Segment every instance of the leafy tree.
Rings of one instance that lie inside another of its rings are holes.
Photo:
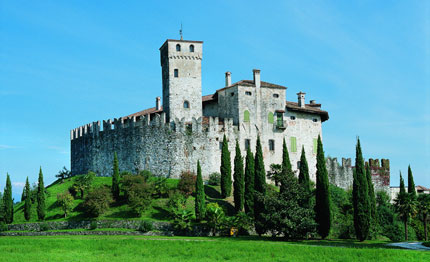
[[[404,226],[405,240],[408,241],[408,220],[412,217],[417,213],[417,204],[414,195],[409,193],[406,193],[402,176],[400,176],[400,192],[395,200],[395,208],[398,213],[404,224]]]
[[[108,187],[104,186],[99,186],[101,187],[94,188],[88,192],[83,203],[83,206],[87,214],[94,217],[98,217],[99,216],[108,210],[110,204],[113,202],[111,190]]]
[[[234,189],[234,200],[235,208],[237,212],[243,211],[244,207],[244,195],[245,191],[244,182],[245,184],[244,178],[244,174],[243,157],[242,157],[240,149],[238,140],[237,139],[236,144],[234,163],[234,185],[233,183]]]
[[[317,166],[316,177],[316,196],[315,215],[316,221],[318,225],[317,227],[319,235],[324,239],[327,237],[330,232],[331,222],[332,217],[331,212],[330,199],[329,184],[323,148],[322,142],[320,136],[318,136],[317,153]]]
[[[30,185],[27,177],[24,189],[25,200],[24,207],[24,216],[27,221],[29,221],[31,217],[31,205],[30,190]]]
[[[416,199],[417,194],[416,196],[415,185],[414,180],[412,172],[410,165],[408,167],[408,193],[412,195],[412,197]]]
[[[195,205],[195,210],[196,218],[198,221],[202,220],[205,216],[205,197],[204,186],[202,177],[202,173],[200,163],[198,160],[197,165],[197,172],[196,187],[195,185],[196,190]]]
[[[118,161],[117,154],[115,151],[114,153],[113,167],[112,186],[112,193],[115,200],[119,200],[120,190],[119,184],[120,182],[119,165]]]
[[[270,169],[267,173],[267,178],[275,182],[275,186],[277,186],[282,177],[282,165],[278,164],[272,164],[270,165]]]
[[[45,190],[44,186],[43,175],[41,167],[40,168],[38,181],[37,200],[37,209],[38,219],[40,220],[44,220],[46,212],[45,203]]]
[[[208,222],[208,224],[212,230],[214,236],[216,234],[217,230],[219,230],[222,224],[225,217],[225,215],[224,210],[217,204],[219,203],[209,203],[207,206],[206,214],[206,218]]]
[[[430,194],[420,194],[418,197],[418,212],[420,216],[420,219],[423,223],[424,229],[425,241],[428,241],[428,224],[427,224],[430,219]]]
[[[252,218],[254,217],[254,176],[255,178],[254,157],[249,147],[247,150],[246,158],[245,173],[245,184],[244,203],[245,211],[248,216]]]
[[[254,188],[255,192],[254,203],[254,209],[255,227],[256,231],[260,236],[266,232],[265,225],[265,221],[263,215],[265,213],[264,198],[266,194],[266,180],[265,182],[266,174],[264,164],[262,149],[260,138],[258,135],[257,141],[255,159],[255,169]]]
[[[62,181],[67,178],[71,177],[71,173],[70,170],[68,170],[64,165],[63,169],[58,172],[55,176],[56,177]]]
[[[309,196],[305,202],[305,203],[308,207],[310,204],[311,189],[309,173],[309,169],[307,161],[305,154],[305,150],[303,145],[301,154],[299,172],[298,180],[299,184],[303,187],[304,191],[305,194]]]
[[[59,206],[60,206],[64,213],[64,217],[66,218],[68,213],[72,210],[73,202],[74,201],[73,197],[70,193],[69,191],[65,191],[65,192],[57,194],[57,202]]]
[[[370,206],[368,189],[368,185],[367,183],[368,179],[366,175],[360,142],[359,138],[357,141],[356,150],[355,169],[353,175],[353,195],[354,217],[354,223],[356,234],[357,239],[363,241],[368,238],[370,227]]]
[[[3,198],[4,212],[3,218],[5,223],[10,224],[13,222],[13,208],[12,189],[11,182],[9,174],[7,174],[6,185],[4,192]]]
[[[125,197],[130,208],[140,217],[146,209],[151,206],[152,200],[153,187],[151,183],[148,182],[148,179],[141,175],[127,175],[122,178],[122,183]]]
[[[91,171],[84,175],[81,175],[77,177],[73,186],[73,190],[80,193],[80,198],[83,199],[84,199],[84,193],[90,189],[95,178],[95,175],[97,175],[93,172]]]
[[[189,171],[185,171],[187,172],[182,172],[179,183],[178,184],[178,190],[182,193],[183,193],[185,197],[187,197],[193,194],[195,190],[196,180],[197,179],[195,174]]]
[[[283,141],[283,145],[282,164],[282,177],[286,177],[289,174],[293,174],[292,166],[290,160],[288,151],[286,143],[284,137]],[[290,186],[281,183],[280,191],[284,190],[284,188]],[[282,181],[286,181],[284,178]]]
[[[231,162],[230,153],[228,147],[228,142],[226,137],[224,133],[222,146],[221,159],[221,165],[220,169],[221,177],[221,194],[223,198],[229,197],[231,194],[231,188],[232,184],[231,175]]]

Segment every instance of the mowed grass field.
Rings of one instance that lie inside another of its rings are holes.
[[[316,241],[288,242],[261,240],[254,240],[247,238],[202,238],[168,237],[120,236],[63,236],[45,237],[0,237],[0,261],[16,262],[33,261],[130,261],[227,261],[308,261],[316,262],[323,261],[430,261],[430,252],[385,248],[383,243],[359,243],[336,241],[332,245],[331,241]]]

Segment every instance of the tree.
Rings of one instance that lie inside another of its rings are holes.
[[[234,163],[234,185],[233,183],[234,189],[234,200],[235,208],[237,212],[243,211],[244,205],[244,190],[245,192],[244,183],[244,174],[243,157],[242,157],[240,149],[238,140],[236,140],[236,145]]]
[[[94,188],[88,192],[83,203],[83,206],[86,213],[91,216],[96,217],[100,216],[102,214],[108,210],[109,206],[113,201],[111,191],[108,187],[104,186],[99,186],[101,187]]]
[[[318,224],[317,228],[318,232],[323,239],[327,237],[330,231],[332,215],[331,214],[330,197],[328,175],[325,160],[322,142],[320,136],[318,136],[317,153],[317,166],[316,177],[316,198],[315,213],[316,223]]]
[[[73,202],[73,196],[68,192],[70,191],[65,191],[65,192],[57,194],[57,202],[59,206],[60,206],[64,213],[64,216],[66,219],[68,212],[72,210]]]
[[[253,218],[254,216],[254,177],[255,179],[254,157],[249,147],[247,150],[245,168],[245,184],[244,203],[245,211],[248,216]]]
[[[56,177],[62,181],[67,178],[71,177],[71,173],[64,165],[63,169],[58,172],[55,176]]]
[[[78,176],[76,179],[74,185],[73,183],[73,188],[75,192],[79,192],[80,194],[81,199],[84,199],[84,193],[90,189],[96,175],[94,172],[90,171],[87,174]]]
[[[414,180],[412,172],[410,165],[408,167],[408,193],[412,195],[412,197],[416,199],[417,194],[416,196],[415,185]]]
[[[283,145],[282,164],[282,177],[286,177],[289,174],[293,174],[292,167],[290,160],[288,151],[286,143],[284,137],[283,141]],[[285,188],[284,187],[290,186],[281,183],[280,191],[281,191]],[[284,178],[282,181],[286,181]]]
[[[309,196],[307,199],[306,203],[307,205],[311,204],[309,202],[311,193],[311,189],[309,173],[309,169],[306,157],[305,152],[304,146],[302,146],[302,150],[301,154],[299,172],[298,180],[299,184],[303,187],[304,191],[305,194]]]
[[[196,184],[195,188],[196,188],[195,209],[196,218],[199,222],[201,220],[205,217],[205,197],[204,186],[202,177],[202,173],[200,163],[198,160],[197,165],[197,175]]]
[[[408,220],[412,217],[417,213],[417,204],[414,195],[405,192],[404,183],[402,176],[400,176],[400,192],[395,200],[395,208],[397,212],[402,220],[404,224],[404,226],[405,240],[408,241]]]
[[[228,149],[228,142],[226,137],[224,133],[224,135],[222,144],[221,161],[221,165],[220,169],[221,177],[221,194],[223,198],[229,197],[231,194],[232,181],[231,174],[231,162],[230,153]]]
[[[418,197],[418,210],[420,217],[421,221],[423,222],[425,235],[425,241],[428,241],[428,228],[427,223],[430,219],[430,195],[428,194],[420,194]]]
[[[9,174],[7,174],[6,185],[4,192],[3,198],[4,212],[3,218],[5,223],[10,224],[13,222],[13,208],[12,189],[11,182]]]
[[[192,195],[195,191],[196,179],[197,179],[195,174],[189,171],[185,171],[187,172],[182,172],[181,175],[180,180],[178,184],[178,189],[186,198]]]
[[[43,175],[41,167],[40,168],[38,182],[37,201],[37,209],[38,219],[40,220],[44,220],[45,216],[45,211],[46,213],[45,206],[45,190],[44,186]]]
[[[406,194],[405,186],[403,177],[402,176],[401,171],[400,174],[400,186],[398,195],[405,194]]]
[[[254,188],[255,192],[254,201],[254,209],[255,227],[256,231],[260,236],[266,232],[265,221],[263,215],[265,211],[264,200],[266,193],[266,174],[264,164],[262,149],[260,138],[258,135],[257,141],[255,159],[255,169]]]
[[[24,189],[25,202],[24,205],[24,216],[27,221],[29,221],[31,217],[31,206],[30,189],[31,191],[29,182],[28,177],[27,177]]]
[[[372,176],[371,172],[370,167],[368,164],[366,167],[366,173],[368,189],[368,193],[369,199],[371,220],[374,221],[375,221],[377,217],[376,212],[376,200],[373,182],[372,181]]]
[[[217,204],[219,203],[209,203],[207,206],[206,217],[208,224],[212,230],[213,234],[214,236],[219,228],[220,229],[222,223],[225,217],[225,215],[224,210]]]
[[[112,186],[112,194],[115,200],[118,200],[119,198],[120,193],[120,189],[119,185],[120,181],[119,166],[118,161],[117,154],[115,151],[114,154],[113,167]]]
[[[357,239],[363,241],[368,238],[370,227],[370,206],[368,188],[367,179],[361,147],[359,138],[357,141],[356,150],[355,169],[353,175],[353,195],[354,217],[354,225]]]

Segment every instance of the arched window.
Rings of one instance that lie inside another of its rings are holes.
[[[177,79],[178,75],[178,69],[174,69],[174,77],[176,77]]]
[[[177,52],[181,51],[181,47],[180,44],[177,44],[176,47],[176,51],[179,51]]]
[[[244,113],[244,122],[250,122],[250,114],[248,110],[245,110]]]
[[[189,50],[190,52],[194,52],[194,45],[190,45]]]
[[[273,124],[274,122],[274,114],[271,112],[269,112],[268,115],[268,122],[269,124]]]
[[[189,101],[185,100],[183,104],[184,109],[185,108],[189,108],[190,106]]]

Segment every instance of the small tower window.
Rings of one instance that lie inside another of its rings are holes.
[[[176,51],[179,51],[177,52],[181,51],[181,47],[180,44],[177,44],[176,47]]]
[[[178,69],[174,69],[174,77],[177,78],[179,73],[178,74]]]
[[[250,114],[248,110],[245,110],[244,113],[244,122],[250,122]]]
[[[294,116],[290,116],[291,121],[292,120],[295,120],[297,118]]]
[[[251,92],[247,91],[246,90],[245,94],[251,96],[253,94]]]
[[[191,51],[189,52],[194,52],[194,45],[190,45],[189,49]]]
[[[313,118],[313,122],[318,122],[318,119],[317,118]]]
[[[279,98],[279,94],[273,94],[274,99],[275,98]]]
[[[189,108],[190,106],[189,101],[184,101],[183,105],[184,107],[185,108]]]
[[[274,151],[275,149],[275,141],[272,139],[270,139],[269,142],[269,149],[270,151]]]

